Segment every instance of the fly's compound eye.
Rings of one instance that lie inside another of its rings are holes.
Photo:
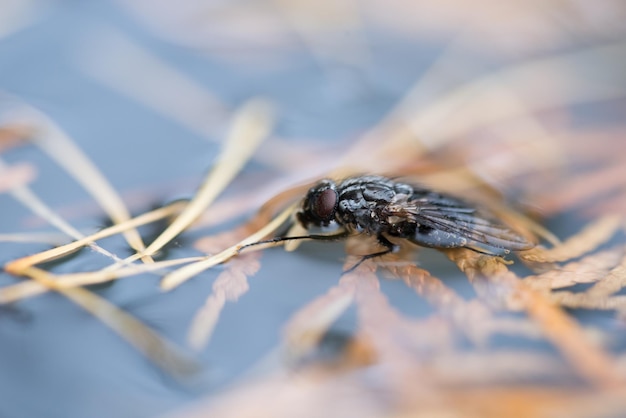
[[[309,190],[302,204],[302,209],[296,215],[297,219],[301,225],[307,228],[311,225],[319,227],[322,226],[327,226],[333,221],[338,202],[338,196],[335,185],[331,180],[323,180]]]
[[[314,200],[312,210],[314,215],[320,220],[326,222],[330,221],[333,218],[337,205],[338,196],[336,191],[332,189],[326,189],[317,195]]]

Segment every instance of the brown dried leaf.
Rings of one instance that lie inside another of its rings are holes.
[[[451,289],[446,286],[440,279],[431,276],[430,273],[414,265],[406,264],[401,266],[395,265],[385,267],[396,276],[400,278],[419,295],[423,297],[436,307],[442,315],[453,323],[458,330],[464,333],[477,345],[484,345],[489,335],[489,330],[484,326],[487,321],[491,319],[491,314],[485,305],[478,301],[466,302]]]
[[[549,249],[545,249],[541,247],[537,247],[528,251],[520,252],[519,256],[522,261],[533,263],[549,263],[566,261],[583,255],[592,251],[610,239],[623,226],[624,220],[622,215],[607,215],[584,227],[580,232],[566,240],[562,245]]]
[[[614,360],[611,355],[592,343],[578,324],[561,309],[541,293],[520,285],[515,295],[524,303],[525,309],[543,330],[545,335],[563,354],[567,358],[574,369],[590,382],[601,387],[614,387],[623,383],[623,379],[615,370]]]
[[[196,314],[193,319],[188,332],[188,340],[189,344],[194,350],[199,351],[207,345],[212,335],[214,329],[218,321],[222,310],[226,302],[235,302],[244,294],[249,290],[248,278],[256,274],[260,267],[260,253],[256,253],[244,254],[231,261],[227,266],[225,271],[220,274],[214,282],[212,292],[201,309]]]
[[[381,293],[378,279],[375,274],[376,266],[375,262],[371,259],[364,262],[356,269],[344,275],[352,277],[355,283],[355,301],[358,319],[358,336],[370,341],[376,352],[377,361],[386,366],[391,386],[401,390],[408,375],[414,373],[415,361],[414,354],[401,342],[404,335],[404,322],[400,319],[401,315],[393,308],[389,304],[386,297]],[[359,261],[358,257],[350,256],[346,261],[345,266],[350,266]]]
[[[528,379],[535,379],[539,378],[556,379],[560,378],[567,379],[575,378],[568,366],[551,355],[542,353],[537,353],[527,350],[492,350],[485,349],[468,352],[462,352],[454,351],[446,353],[438,353],[428,364],[436,383],[454,386],[474,387],[480,385],[502,386]]]
[[[591,295],[586,292],[582,292],[576,293],[568,291],[556,291],[558,292],[553,292],[548,295],[549,299],[554,303],[562,307],[572,309],[614,310],[626,310],[626,298],[619,296],[609,297],[611,296],[603,296],[599,297]]]
[[[490,306],[497,308],[520,309],[519,305],[515,299],[511,298],[512,290],[516,287],[519,280],[516,275],[507,268],[507,262],[498,257],[488,256],[480,254],[468,249],[456,249],[452,250],[444,250],[444,252],[459,268],[468,278],[483,301]]]
[[[550,299],[562,306],[574,309],[582,309],[615,310],[619,311],[622,316],[626,310],[626,299],[622,296],[615,296],[611,297],[611,295],[621,290],[626,284],[626,257],[622,257],[618,265],[613,268],[600,280],[585,292],[576,293],[564,291],[551,293]]]
[[[578,261],[571,262],[563,266],[553,266],[553,269],[539,275],[524,277],[524,283],[534,289],[541,290],[555,289],[572,286],[579,283],[584,283],[599,282],[598,285],[605,288],[609,272],[614,267],[623,259],[625,250],[622,246],[614,249],[594,253],[585,257]]]
[[[289,355],[298,358],[310,352],[317,345],[332,323],[352,304],[355,297],[357,283],[358,279],[354,275],[346,274],[340,280],[338,285],[329,289],[325,294],[317,298],[302,308],[291,317],[284,330],[284,337]]]
[[[623,256],[619,265],[612,269],[602,280],[598,282],[586,292],[590,297],[599,298],[607,296],[617,292],[626,286],[626,256]]]
[[[606,352],[591,342],[579,325],[545,295],[525,285],[512,274],[501,261],[491,257],[477,254],[465,249],[445,252],[470,279],[476,287],[477,282],[486,282],[491,285],[491,295],[499,295],[501,299],[523,308],[528,314],[542,329],[546,338],[559,349],[578,373],[587,380],[601,387],[613,387],[622,381],[621,377],[616,374],[612,357]],[[483,293],[482,297],[487,296]]]
[[[30,136],[33,132],[32,127],[25,125],[16,125],[4,124],[0,126],[0,153],[1,153],[19,144],[19,143],[23,143],[22,139]]]

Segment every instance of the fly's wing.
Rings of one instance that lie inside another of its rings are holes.
[[[433,192],[417,190],[406,201],[398,202],[388,206],[390,216],[396,216],[400,219],[405,219],[415,226],[415,230],[411,229],[411,236],[406,237],[411,241],[422,246],[438,248],[455,248],[464,247],[492,255],[503,255],[513,251],[531,249],[534,245],[486,212],[478,209],[459,199]]]

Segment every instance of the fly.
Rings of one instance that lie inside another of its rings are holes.
[[[478,208],[456,197],[376,175],[351,177],[338,183],[328,179],[320,181],[308,191],[295,218],[305,228],[339,226],[341,233],[333,235],[310,235],[294,237],[278,237],[269,242],[300,239],[335,239],[361,233],[374,236],[382,247],[382,251],[365,256],[361,261],[396,251],[399,247],[388,238],[405,239],[420,246],[443,249],[466,248],[482,253],[495,256],[503,256],[513,251],[525,250],[535,247],[532,243],[500,222],[494,215],[483,209]]]

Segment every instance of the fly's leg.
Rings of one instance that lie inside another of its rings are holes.
[[[248,244],[241,246],[237,251],[237,253],[241,253],[246,248],[262,244],[266,244],[307,239],[315,240],[319,240],[334,241],[343,238],[347,237],[349,235],[348,231],[343,231],[337,234],[329,235],[309,235],[299,236],[277,237]]]
[[[378,243],[385,248],[385,250],[363,256],[355,265],[344,271],[342,274],[350,273],[367,260],[385,255],[391,253],[398,251],[399,247],[391,242],[386,238],[382,235],[378,235],[377,238]]]

